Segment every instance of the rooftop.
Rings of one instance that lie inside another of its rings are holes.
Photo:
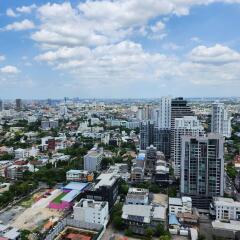
[[[116,179],[116,176],[112,173],[103,173],[97,177],[97,181],[98,180],[100,181],[95,185],[95,189],[97,189],[103,186],[111,186],[115,183]]]
[[[62,188],[64,189],[62,190],[77,190],[81,192],[82,191],[90,184],[88,183],[72,182],[71,182]]]

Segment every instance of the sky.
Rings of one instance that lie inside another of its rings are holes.
[[[0,0],[0,98],[5,99],[15,98],[36,99],[72,97],[89,98],[153,98],[168,95],[190,97],[222,97],[239,96],[240,78],[240,33],[239,29],[240,15],[240,0],[73,0],[69,1],[55,0],[48,1],[42,0],[35,1],[29,0]]]

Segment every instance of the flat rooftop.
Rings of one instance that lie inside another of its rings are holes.
[[[98,179],[99,181],[95,186],[94,188],[97,189],[103,186],[111,186],[116,182],[116,178],[115,174],[111,173],[102,173],[101,175],[97,177],[97,181]]]
[[[77,190],[81,192],[82,191],[90,184],[88,183],[74,182],[70,182],[70,183],[63,187],[62,189],[65,190]]]

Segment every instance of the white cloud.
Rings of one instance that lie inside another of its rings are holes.
[[[214,45],[216,46],[210,47],[204,46],[202,45],[195,48],[190,52],[189,57],[193,62],[203,63],[220,64],[224,64],[234,62],[240,62],[240,54],[236,51],[229,48],[229,47],[218,44]]]
[[[9,7],[6,11],[6,15],[9,17],[18,17],[18,15],[10,8]]]
[[[157,23],[156,22],[154,26],[151,26],[151,30],[155,33],[157,32],[161,32],[165,27],[165,24],[163,22],[159,21]]]
[[[33,22],[27,19],[24,20],[20,22],[15,22],[4,27],[4,30],[9,31],[19,31],[33,29],[35,28],[35,26]]]
[[[75,8],[68,2],[61,4],[45,4],[37,9],[40,26],[30,37],[40,45],[41,52],[35,59],[49,64],[56,70],[66,73],[70,73],[76,78],[74,82],[69,81],[68,85],[81,85],[98,87],[102,86],[127,85],[132,82],[148,81],[160,86],[164,85],[168,86],[168,82],[188,83],[200,85],[229,84],[239,84],[237,80],[240,73],[239,58],[239,53],[225,46],[217,45],[212,47],[200,46],[193,49],[186,57],[181,59],[171,56],[167,56],[160,53],[148,53],[141,45],[129,40],[132,35],[137,33],[152,39],[161,39],[166,36],[165,25],[160,19],[173,15],[186,15],[194,5],[205,5],[218,1],[216,0],[118,0],[112,1],[108,0],[96,1],[89,0],[81,3]],[[176,50],[182,47],[172,43],[163,44],[163,49]],[[240,0],[221,0],[226,3],[239,2]],[[199,42],[198,38],[192,38],[192,41]]]
[[[16,74],[20,72],[18,68],[14,66],[8,65],[7,66],[0,68],[0,72],[2,73],[11,74]]]
[[[83,47],[75,47],[71,48],[65,47],[61,47],[63,48],[60,48],[56,51],[49,51],[36,57],[36,60],[41,61],[45,61],[49,62],[54,61],[67,59],[78,58],[84,58],[91,54],[91,50],[89,48]]]
[[[16,9],[19,13],[23,13],[27,14],[31,13],[33,9],[37,8],[38,7],[34,4],[27,6],[17,7]]]
[[[177,50],[181,48],[182,47],[174,43],[168,42],[170,43],[163,44],[162,48],[165,50]]]
[[[4,61],[6,58],[4,55],[0,55],[0,61]]]

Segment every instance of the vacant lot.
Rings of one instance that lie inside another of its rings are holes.
[[[38,227],[42,225],[47,220],[52,217],[60,217],[61,213],[55,210],[51,209],[48,208],[48,204],[59,195],[61,191],[57,189],[52,192],[48,197],[40,199],[40,200],[35,203],[29,208],[28,208],[23,212],[19,215],[16,218],[12,223],[11,225],[18,228],[30,230],[33,230]]]

